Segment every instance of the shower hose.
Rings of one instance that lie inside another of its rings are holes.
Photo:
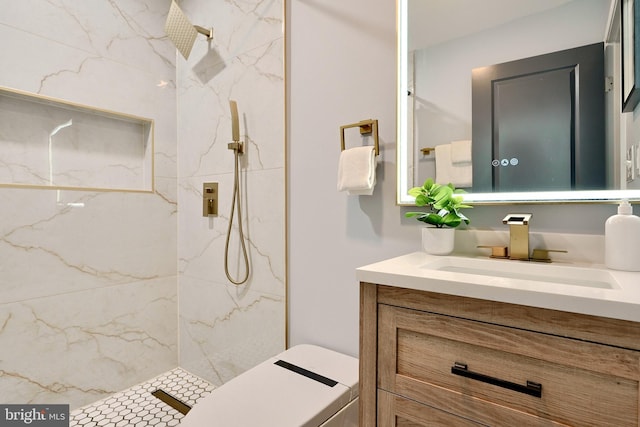
[[[232,201],[229,222],[226,239],[224,260],[225,268],[225,273],[229,281],[236,285],[240,285],[246,282],[249,276],[249,262],[246,248],[242,222],[242,215],[239,180],[239,160],[240,150],[238,146],[233,148],[235,160],[233,197]],[[243,278],[237,280],[232,277],[229,272],[228,261],[229,245],[233,222],[235,208],[237,203],[238,231],[240,243],[245,266],[245,274]]]

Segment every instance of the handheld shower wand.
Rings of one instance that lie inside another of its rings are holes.
[[[232,124],[232,142],[239,142],[240,138],[239,135],[239,119],[236,100],[229,100],[231,114]]]
[[[237,104],[234,100],[229,101],[230,106],[232,123],[232,143],[228,143],[228,148],[234,151],[235,162],[234,173],[234,183],[232,203],[226,239],[224,260],[225,268],[225,273],[229,281],[236,285],[244,284],[248,279],[250,272],[248,256],[246,248],[242,222],[242,216],[240,192],[239,177],[239,155],[244,153],[244,144],[240,141],[239,132],[239,124]],[[231,277],[228,266],[228,262],[229,244],[236,204],[238,209],[238,229],[239,237],[245,268],[245,274],[243,278],[237,280]]]
[[[244,154],[244,144],[240,141],[239,132],[239,119],[236,100],[229,100],[230,107],[232,124],[232,141],[234,142],[228,144],[228,148],[240,154]]]

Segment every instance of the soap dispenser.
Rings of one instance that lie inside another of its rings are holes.
[[[605,263],[608,268],[617,270],[632,271],[640,271],[640,217],[633,215],[632,205],[626,200],[622,200],[618,208],[618,213],[608,218],[605,224]]]

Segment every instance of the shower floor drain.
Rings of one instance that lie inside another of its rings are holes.
[[[191,408],[191,407],[180,400],[160,389],[158,389],[151,393],[154,396],[170,406],[185,416]]]
[[[149,381],[132,387],[88,406],[72,411],[70,415],[70,427],[112,427],[131,426],[140,427],[153,426],[158,427],[177,426],[188,410],[199,400],[210,393],[215,387],[206,381],[180,368],[176,368]],[[178,402],[178,408],[171,403]]]

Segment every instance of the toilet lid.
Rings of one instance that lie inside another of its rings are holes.
[[[350,356],[318,346],[307,344],[301,344],[290,348],[284,352],[276,356],[291,363],[302,367],[330,378],[350,388],[351,390],[351,400],[358,396],[359,372],[359,362],[357,358]]]
[[[306,368],[302,362],[300,349],[293,348],[266,361],[216,389],[209,395],[198,402],[181,422],[180,427],[224,426],[233,427],[298,427],[317,427],[347,404],[353,397],[352,384],[346,385],[323,374]],[[322,358],[325,364],[331,365],[331,353],[341,356],[335,360],[355,362],[349,367],[357,379],[357,359],[314,346],[306,346],[303,350],[312,366]],[[342,365],[338,370],[347,371]]]
[[[358,359],[324,348],[312,345],[302,344],[291,348],[249,370],[216,389],[196,404],[182,420],[180,427],[222,426],[229,427],[317,427],[358,396]]]

